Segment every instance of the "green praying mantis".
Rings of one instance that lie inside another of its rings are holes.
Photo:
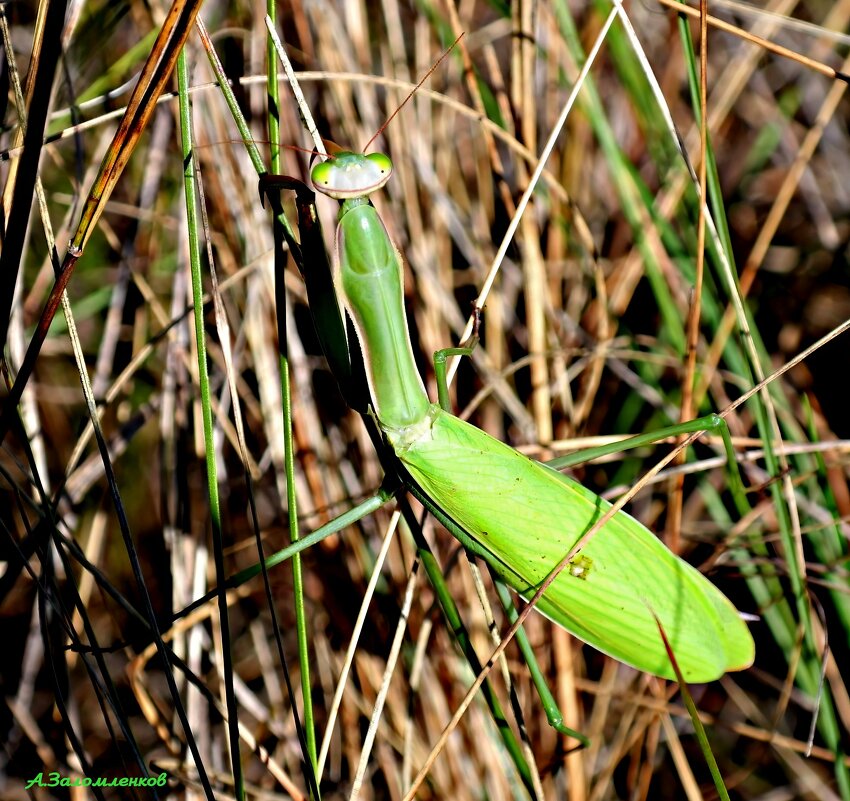
[[[406,480],[442,519],[454,522],[452,530],[466,548],[482,558],[509,587],[528,600],[558,563],[611,505],[557,470],[530,459],[449,412],[445,365],[447,356],[469,354],[471,346],[447,349],[434,355],[441,404],[430,402],[415,364],[403,304],[402,261],[368,195],[384,186],[393,172],[390,158],[377,152],[365,155],[342,151],[312,169],[311,178],[315,189],[341,202],[336,235],[335,284],[344,307],[353,322],[364,359],[373,415]],[[662,627],[681,673],[688,682],[705,682],[752,664],[755,646],[747,627],[729,600],[706,577],[673,553],[643,525],[621,510],[589,540],[541,596],[536,607],[552,620],[597,649],[640,670],[666,679],[676,678],[668,651],[658,629]],[[719,417],[695,422],[697,427],[726,429]]]

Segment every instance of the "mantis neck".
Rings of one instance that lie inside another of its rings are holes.
[[[385,429],[397,431],[412,427],[426,418],[430,405],[412,353],[403,301],[403,284],[402,261],[375,209],[362,197],[342,203],[337,231],[337,251],[339,259],[339,284],[347,307],[355,323],[363,352],[370,389],[378,420]]]

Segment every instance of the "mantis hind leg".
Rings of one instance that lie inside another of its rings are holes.
[[[587,449],[551,460],[547,465],[555,469],[561,469],[577,464],[584,463],[603,456],[659,442],[666,439],[692,433],[716,433],[720,435],[723,442],[732,494],[739,508],[747,508],[746,493],[728,427],[724,418],[718,414],[711,414],[706,416],[646,433],[637,435],[615,443]]]
[[[524,629],[520,627],[515,635],[515,639],[528,668],[550,726],[563,735],[571,737],[579,741],[580,747],[587,748],[591,741],[584,735],[572,729],[564,724],[563,714],[560,710],[543,674]],[[491,570],[494,584],[509,621],[512,625],[517,620],[518,614],[509,590],[502,580]]]
[[[451,412],[451,406],[448,392],[447,369],[448,358],[452,356],[470,356],[479,342],[479,335],[481,308],[473,306],[473,330],[469,337],[457,346],[439,350],[434,353],[433,360],[438,393],[438,401],[440,406],[444,411]]]

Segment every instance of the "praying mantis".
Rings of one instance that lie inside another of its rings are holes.
[[[330,362],[335,362],[333,339],[342,335],[341,305],[354,329],[348,346],[361,348],[368,392],[366,414],[386,467],[453,533],[467,550],[484,560],[498,580],[528,600],[551,579],[536,607],[554,622],[601,651],[644,672],[664,678],[704,683],[749,666],[754,658],[754,643],[747,626],[729,600],[704,575],[670,551],[654,534],[628,514],[620,510],[597,531],[592,530],[611,505],[554,468],[532,460],[450,413],[446,377],[447,357],[471,354],[474,342],[436,352],[434,359],[440,403],[430,402],[415,364],[403,303],[402,259],[368,196],[383,187],[392,175],[392,161],[382,153],[361,154],[341,151],[313,168],[310,179],[317,190],[341,202],[336,232],[333,284],[340,298],[316,298],[316,276],[312,277],[314,307],[324,306],[316,327]],[[715,415],[661,432],[662,436],[707,429],[720,431],[732,466],[735,461],[724,420]],[[290,178],[281,183],[298,190],[305,239],[317,219],[306,187]],[[551,724],[560,732],[577,736],[565,726],[535,667],[531,668]],[[317,532],[266,561],[268,567],[305,548],[324,533]],[[550,578],[549,574],[568,552],[573,554],[565,570]],[[315,265],[320,272],[329,268],[324,253]],[[261,179],[261,194],[278,179]],[[301,249],[305,278],[310,256]],[[329,279],[318,281],[327,293]],[[351,378],[342,367],[344,384]]]
[[[313,168],[311,178],[316,190],[341,201],[336,237],[336,283],[343,304],[354,323],[365,363],[373,413],[380,429],[409,480],[441,515],[454,521],[463,545],[480,557],[516,592],[528,599],[565,554],[586,534],[610,505],[568,477],[526,457],[448,412],[444,365],[448,355],[469,354],[469,345],[441,351],[434,356],[442,404],[430,403],[414,361],[402,299],[402,261],[367,195],[382,188],[393,172],[387,155],[341,152]],[[666,548],[656,536],[628,514],[620,511],[590,539],[540,598],[538,609],[564,628],[605,653],[646,672],[671,680],[676,677],[658,627],[662,627],[685,679],[694,682],[714,681],[727,671],[748,668],[754,656],[753,638],[734,607],[705,577]],[[725,430],[719,417],[698,424]]]

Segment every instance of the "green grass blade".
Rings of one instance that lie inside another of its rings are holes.
[[[192,288],[200,397],[203,425],[209,505],[217,581],[222,588],[226,578],[224,559],[224,542],[221,517],[208,366],[204,315],[203,288],[193,149],[192,109],[188,94],[188,74],[185,52],[181,52],[177,63],[180,103],[181,136],[184,161],[184,181]],[[218,595],[219,620],[221,628],[221,650],[230,741],[231,764],[237,801],[242,801],[245,791],[241,759],[238,723],[239,719],[235,693],[231,634],[226,594],[223,590]]]

